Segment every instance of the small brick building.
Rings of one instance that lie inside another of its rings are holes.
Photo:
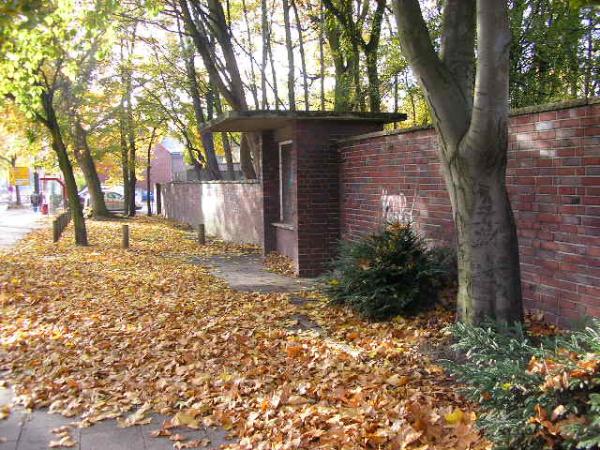
[[[406,115],[397,113],[353,113],[266,111],[228,112],[206,125],[205,131],[236,131],[261,133],[261,158],[260,162],[263,200],[263,248],[265,253],[276,251],[289,257],[296,263],[296,271],[299,276],[314,276],[322,273],[328,262],[336,255],[340,237],[340,199],[339,156],[334,141],[359,134],[383,131],[383,124],[405,120]]]

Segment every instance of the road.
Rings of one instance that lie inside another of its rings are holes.
[[[28,233],[33,230],[44,226],[44,221],[49,216],[43,216],[39,213],[34,213],[30,208],[9,210],[5,209],[2,204],[0,211],[0,249],[5,249],[11,247]]]

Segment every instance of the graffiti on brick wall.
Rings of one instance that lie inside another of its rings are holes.
[[[409,206],[407,198],[403,193],[397,194],[389,194],[387,189],[382,189],[380,197],[382,212],[382,223],[398,222],[403,223],[408,223],[413,222],[413,218],[414,204]]]

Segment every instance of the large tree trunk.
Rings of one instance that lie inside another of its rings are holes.
[[[93,217],[106,217],[110,215],[105,203],[104,195],[102,191],[101,183],[89,147],[87,139],[87,133],[83,128],[80,122],[75,118],[74,128],[75,140],[75,149],[74,153],[79,166],[81,169],[87,184],[90,199]]]
[[[52,95],[48,93],[44,93],[41,98],[44,111],[46,116],[44,122],[50,133],[51,137],[51,145],[57,156],[60,168],[65,181],[68,199],[75,232],[75,245],[88,246],[87,233],[82,208],[79,199],[77,186],[73,172],[73,168],[64,143],[52,101]]]
[[[457,234],[459,281],[458,314],[460,320],[475,324],[487,319],[510,323],[522,320],[522,306],[517,232],[505,184],[508,137],[508,85],[510,34],[506,4],[503,0],[477,0],[477,8],[474,0],[447,0],[444,12],[440,56],[435,52],[421,13],[418,0],[394,0],[394,7],[402,49],[423,87],[440,140],[439,148],[447,187],[450,194]],[[477,28],[477,68],[474,61],[475,30]],[[473,88],[473,74],[476,80]]]
[[[520,303],[521,291],[518,246],[515,223],[505,185],[506,157],[502,158],[502,146],[506,155],[506,140],[501,131],[495,139],[499,148],[492,151],[488,148],[474,148],[469,150],[482,156],[477,158],[458,158],[450,162],[444,161],[447,168],[446,182],[453,206],[457,235],[457,248],[459,276],[458,311],[460,319],[472,323],[478,323],[487,318],[492,318],[510,323],[521,320],[522,315]],[[492,138],[490,146],[495,146]]]

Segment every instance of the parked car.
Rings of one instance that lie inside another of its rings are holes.
[[[125,204],[123,195],[117,192],[113,191],[103,191],[106,205],[108,210],[112,212],[121,212],[125,210]],[[86,192],[84,199],[84,209],[91,209],[91,202],[90,198],[89,193]],[[136,210],[139,210],[143,207],[136,202],[135,207]]]

